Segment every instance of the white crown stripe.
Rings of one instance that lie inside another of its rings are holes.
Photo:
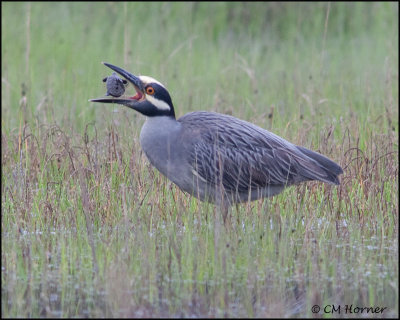
[[[155,79],[147,76],[139,76],[139,78],[145,85],[148,84],[152,83],[156,83],[158,84],[164,88],[166,87],[161,83]]]

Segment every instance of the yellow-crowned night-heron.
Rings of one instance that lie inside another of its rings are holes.
[[[212,202],[224,208],[228,207],[234,203],[254,200],[275,195],[281,192],[285,187],[305,181],[317,180],[332,184],[339,184],[338,175],[343,173],[340,166],[323,155],[300,146],[295,145],[268,131],[250,123],[231,116],[212,112],[201,111],[188,113],[177,120],[171,98],[167,90],[158,80],[145,76],[136,76],[114,65],[103,63],[132,83],[136,91],[136,96],[106,97],[89,100],[95,102],[122,104],[139,112],[147,117],[140,134],[141,146],[151,164],[183,190],[204,201]]]

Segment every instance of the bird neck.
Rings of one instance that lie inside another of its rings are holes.
[[[167,140],[170,141],[171,137],[177,135],[181,129],[181,124],[174,117],[170,116],[154,116],[150,117],[146,117],[146,120],[141,130],[140,137],[141,144],[145,151],[152,150],[155,145],[165,146]]]
[[[168,129],[168,126],[174,126],[179,121],[176,121],[175,115],[156,115],[152,116],[147,116],[146,119],[145,125],[147,126],[151,126],[152,130],[161,131]]]

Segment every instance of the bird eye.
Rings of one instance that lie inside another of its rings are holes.
[[[155,91],[153,87],[149,86],[146,88],[146,93],[152,95],[153,95]]]

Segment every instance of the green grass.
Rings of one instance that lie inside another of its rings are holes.
[[[361,314],[345,314],[345,306],[386,308],[382,314],[366,314],[367,317],[398,317],[398,3],[201,3],[23,3],[2,2],[2,220],[2,292],[1,317],[312,317],[311,306],[341,306],[341,313],[318,313],[325,317],[355,317]],[[195,109],[227,113],[254,123],[298,144],[320,152],[340,163],[344,171],[339,188],[313,182],[289,188],[278,196],[234,207],[225,226],[213,205],[200,202],[184,193],[151,167],[141,150],[138,139],[144,117],[124,107],[89,103],[88,99],[104,95],[103,78],[111,73],[100,61],[110,62],[138,74],[150,75],[166,84],[172,96],[177,117]]]

